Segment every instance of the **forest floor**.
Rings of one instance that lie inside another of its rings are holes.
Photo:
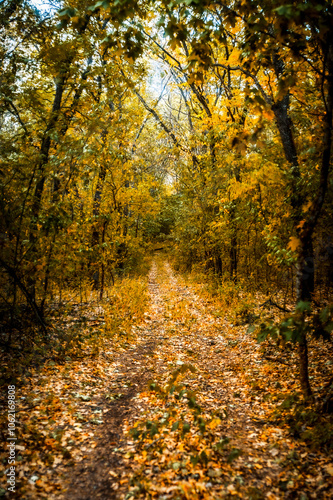
[[[299,392],[294,351],[263,349],[247,331],[247,325],[234,325],[210,298],[201,295],[199,287],[189,284],[172,270],[167,260],[159,257],[153,263],[148,279],[149,302],[144,321],[132,326],[132,338],[120,343],[111,340],[97,356],[60,364],[48,363],[42,371],[31,371],[26,377],[30,382],[17,391],[17,431],[16,494],[8,494],[3,480],[1,494],[5,498],[39,498],[72,500],[145,498],[168,499],[221,499],[227,498],[270,499],[333,499],[333,463],[323,437],[315,444],[314,433],[320,433],[311,420],[311,408],[304,408],[301,423],[293,427],[286,424],[285,417],[290,413]],[[312,380],[320,390],[324,382],[317,369],[323,363],[317,351],[325,350],[325,359],[332,359],[332,345],[321,345],[317,343],[310,346]],[[91,328],[100,324],[102,313],[97,307],[91,319]],[[324,417],[322,431],[331,440],[333,429],[325,426]]]

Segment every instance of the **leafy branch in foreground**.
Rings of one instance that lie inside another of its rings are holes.
[[[329,305],[319,311],[313,311],[310,302],[298,301],[294,312],[288,315],[280,322],[263,322],[259,325],[253,325],[248,328],[248,333],[257,331],[257,341],[262,342],[270,337],[274,340],[283,344],[290,343],[300,345],[304,336],[311,335],[317,340],[321,339],[325,341],[331,340],[331,334],[333,330],[333,306]],[[329,384],[328,391],[320,405],[323,411],[331,411],[333,407],[333,386],[332,381]]]
[[[276,340],[280,339],[284,342],[290,342],[294,343],[298,342],[302,334],[311,334],[317,338],[322,338],[325,340],[330,340],[330,335],[333,330],[333,306],[328,306],[318,312],[313,312],[310,303],[299,301],[294,312],[284,318],[282,322],[278,323],[268,323],[264,322],[257,326],[251,326],[248,330],[249,333],[257,329],[258,333],[257,338],[259,342],[266,340],[269,336]]]

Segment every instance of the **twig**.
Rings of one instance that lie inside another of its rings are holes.
[[[271,356],[263,356],[263,358],[268,360],[270,361],[277,362],[283,364],[287,366],[292,366],[291,364],[283,360],[276,358],[275,358]]]
[[[39,406],[40,406],[41,402],[38,403],[32,406],[19,409],[16,409],[15,412],[16,413],[24,411],[27,411],[35,408]]]
[[[284,312],[291,312],[291,310],[281,306],[272,300],[271,296],[270,298],[263,303],[259,305],[259,307],[263,307],[268,304],[272,306],[276,307],[280,310]]]

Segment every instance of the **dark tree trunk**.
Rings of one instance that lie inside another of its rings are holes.
[[[274,112],[276,121],[284,151],[285,156],[291,167],[292,181],[292,194],[291,203],[293,210],[293,217],[295,225],[299,224],[302,207],[301,197],[299,196],[297,183],[300,177],[297,152],[292,132],[291,121],[288,115],[289,103],[289,93],[282,100],[272,106]],[[296,302],[310,300],[314,289],[314,265],[312,239],[311,236],[302,246],[297,262],[296,285]],[[309,398],[312,394],[309,378],[308,367],[308,351],[306,333],[302,332],[299,339],[298,347],[298,351],[301,389],[304,397]]]
[[[215,271],[217,275],[217,276],[221,277],[222,276],[222,272],[223,268],[221,256],[219,254],[215,259]]]
[[[32,225],[33,231],[37,223],[37,218],[39,214],[40,207],[43,190],[46,178],[45,173],[45,169],[49,159],[49,155],[51,144],[51,140],[50,133],[55,127],[59,118],[61,106],[65,83],[65,76],[58,76],[56,83],[56,88],[50,120],[44,134],[41,145],[40,152],[40,161],[37,169],[40,173],[40,178],[37,182],[35,189],[32,210]]]
[[[303,301],[311,302],[314,291],[314,255],[312,237],[308,237],[304,242],[301,238],[301,248],[300,248],[297,262],[296,281],[296,302]]]
[[[279,132],[285,156],[287,160],[293,167],[293,168],[298,169],[298,157],[296,147],[292,133],[291,120],[288,114],[290,97],[288,92],[282,99],[273,104],[272,109],[274,113],[275,119]]]
[[[99,173],[97,185],[94,197],[93,211],[93,215],[95,219],[93,227],[92,237],[91,242],[91,246],[94,247],[99,243],[101,231],[101,223],[99,219],[100,213],[100,207],[102,195],[103,187],[107,171],[105,165],[101,165]],[[92,275],[93,285],[93,290],[100,290],[100,272],[99,268],[98,263],[94,263],[94,271]]]
[[[282,99],[273,104],[272,108],[284,151],[285,157],[289,164],[291,169],[292,183],[291,187],[292,191],[291,203],[293,210],[293,221],[295,226],[299,225],[302,208],[302,200],[298,190],[298,181],[300,178],[300,174],[297,151],[292,130],[292,123],[288,113],[289,109],[290,97],[288,92]],[[314,289],[314,265],[312,239],[311,236],[302,248],[297,261],[296,294],[296,302],[310,300]],[[309,378],[308,367],[308,350],[306,333],[302,332],[299,339],[298,347],[299,367],[300,373],[299,373],[301,388],[304,398],[309,398],[312,394]],[[283,73],[283,63],[277,56],[274,61],[275,71],[278,78]]]
[[[332,137],[333,99],[333,46],[332,35],[332,31],[327,37],[327,46],[323,48],[327,56],[327,65],[328,73],[326,78],[327,82],[327,91],[325,96],[323,96],[326,110],[324,119],[323,132],[323,147],[320,176],[319,186],[316,198],[315,198],[306,221],[299,230],[300,246],[297,270],[297,300],[311,301],[314,290],[314,255],[312,241],[312,236],[322,209],[327,189],[330,164],[331,159]],[[310,396],[311,392],[309,384],[306,384],[307,374],[307,352],[306,337],[300,339],[299,352],[301,365],[300,372],[302,388],[305,395]]]
[[[234,281],[236,282],[237,280],[237,238],[236,234],[233,234],[231,239],[230,256],[230,278]]]
[[[300,176],[297,154],[292,132],[291,121],[288,115],[289,103],[289,94],[272,106],[284,150],[285,156],[291,167],[293,193],[291,202],[293,209],[294,224],[297,229],[300,243],[298,251],[296,282],[296,301],[306,301],[311,302],[314,291],[314,255],[312,237],[323,205],[328,183],[328,178],[331,156],[332,134],[333,90],[333,54],[332,33],[330,33],[323,45],[323,52],[326,58],[327,75],[323,75],[322,90],[327,83],[325,95],[323,89],[323,100],[325,108],[325,114],[323,128],[323,145],[319,187],[305,221],[300,225],[302,215],[302,205],[304,201],[298,190],[298,180]],[[308,354],[306,334],[302,333],[299,340],[298,353],[299,351],[300,380],[302,391],[305,398],[312,396],[308,375]],[[281,67],[276,66],[276,72],[278,76],[281,72]]]
[[[234,202],[229,209],[229,224],[231,232],[229,257],[230,261],[230,279],[236,282],[237,280],[237,266],[238,262],[237,243],[237,223],[235,220],[236,210],[236,206]],[[236,179],[238,180],[238,176],[236,173]]]
[[[296,270],[296,302],[299,303],[300,301],[311,302],[313,291],[314,293],[314,260],[312,240],[311,237],[307,242],[303,242],[298,258]],[[303,395],[306,399],[312,397],[312,392],[309,380],[308,363],[308,353],[307,338],[305,332],[301,332],[298,345],[299,368],[300,372],[300,382]]]
[[[105,272],[104,253],[104,249],[103,245],[105,241],[105,237],[107,225],[107,221],[104,221],[102,231],[102,256],[100,268],[100,300],[104,299],[103,298],[104,290],[105,276]]]

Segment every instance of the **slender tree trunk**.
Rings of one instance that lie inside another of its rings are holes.
[[[100,280],[100,300],[104,299],[103,298],[104,291],[105,273],[104,253],[104,249],[103,245],[105,241],[105,237],[107,225],[107,221],[104,221],[102,231],[102,251],[101,268],[100,275],[101,273]]]
[[[51,116],[43,137],[40,150],[40,160],[38,165],[38,169],[40,176],[35,188],[32,210],[32,230],[34,231],[37,225],[37,219],[39,214],[43,190],[46,178],[45,169],[49,159],[49,155],[51,144],[51,140],[50,133],[55,127],[59,118],[61,106],[65,83],[65,75],[59,75],[56,80],[56,89],[52,109]]]
[[[323,148],[320,177],[319,189],[306,219],[300,227],[302,208],[303,198],[298,194],[297,183],[300,176],[296,147],[294,142],[291,125],[291,121],[288,115],[289,103],[289,94],[272,106],[287,161],[291,164],[291,172],[293,180],[292,191],[293,189],[292,203],[294,214],[294,223],[297,228],[300,244],[298,250],[296,281],[296,302],[303,301],[311,302],[314,291],[314,255],[312,239],[314,230],[322,208],[327,188],[331,154],[332,136],[333,86],[333,55],[332,32],[327,37],[327,45],[323,47],[323,52],[326,53],[327,75],[323,75],[323,90],[327,81],[327,92],[322,94],[325,107],[325,113],[323,131]],[[300,379],[302,391],[306,398],[312,395],[308,374],[308,352],[306,335],[302,332],[298,347],[300,370]],[[277,67],[276,72],[279,76],[282,67]],[[278,60],[276,64],[282,64]]]
[[[51,260],[53,252],[56,236],[56,232],[54,232],[52,239],[50,243],[50,247],[47,258],[46,267],[44,278],[43,297],[41,301],[40,310],[42,315],[44,316],[44,308],[47,296],[51,269]]]
[[[217,255],[215,258],[215,271],[217,275],[217,276],[221,277],[222,275],[223,267],[222,260],[220,255]]]
[[[229,226],[231,231],[230,242],[229,258],[230,268],[230,279],[236,282],[237,280],[237,266],[238,262],[237,243],[237,223],[235,220],[236,210],[236,206],[235,202],[231,202],[231,205],[229,211]],[[236,180],[238,177],[236,174]]]
[[[304,241],[301,240],[301,249],[299,252],[296,268],[297,269],[296,276],[296,301],[306,301],[311,302],[314,291],[314,255],[312,237],[309,237]]]
[[[272,105],[272,109],[274,113],[276,122],[284,151],[285,157],[289,164],[292,181],[291,189],[292,191],[291,203],[293,210],[293,217],[294,227],[298,226],[302,212],[302,198],[299,192],[298,182],[301,176],[299,167],[298,156],[292,130],[292,122],[289,115],[290,96],[288,92],[283,98]],[[307,300],[307,296],[311,297],[313,290],[313,274],[304,271],[309,264],[311,259],[311,249],[313,257],[312,241],[310,237],[307,245],[303,247],[298,257],[297,266],[296,291],[296,300],[297,304],[301,300]],[[312,393],[309,380],[308,367],[308,351],[306,333],[301,331],[298,346],[298,351],[301,389],[305,398],[311,397]],[[280,78],[284,70],[284,63],[277,53],[273,57],[273,62],[274,68],[277,78]],[[312,272],[313,270],[314,262],[312,258]]]
[[[230,257],[230,277],[235,283],[237,280],[237,263],[238,265],[237,256],[237,236],[234,230],[234,233],[231,238]]]
[[[292,179],[292,197],[291,202],[293,210],[293,217],[295,225],[299,224],[302,207],[302,203],[301,198],[298,193],[298,187],[297,185],[300,175],[297,152],[292,132],[291,121],[288,115],[289,101],[289,93],[283,99],[273,106],[276,121],[284,150],[285,156],[291,167]],[[297,261],[296,286],[296,302],[311,300],[311,296],[314,290],[314,265],[312,239],[310,237],[307,242],[302,242],[302,248]],[[301,390],[305,398],[311,397],[312,393],[309,380],[308,365],[308,351],[306,333],[302,332],[299,339],[298,348],[298,352]]]
[[[307,243],[303,242],[301,251],[298,257],[296,268],[296,302],[305,301],[311,301],[314,288],[314,270],[313,249],[312,240],[311,237]],[[302,392],[305,398],[309,398],[312,396],[312,392],[309,380],[308,363],[308,350],[306,332],[301,332],[298,344],[299,370],[300,370],[300,381]]]
[[[95,221],[93,225],[92,239],[91,242],[92,247],[95,247],[99,242],[101,229],[100,224],[99,218],[100,214],[100,207],[102,195],[103,186],[105,179],[107,171],[105,166],[106,165],[102,164],[99,172],[96,190],[94,195],[93,214]],[[98,268],[98,264],[95,263],[95,270],[92,275],[93,283],[93,289],[97,291],[100,287],[100,272]]]
[[[296,286],[297,296],[297,301],[311,301],[314,290],[314,255],[312,241],[312,236],[322,209],[327,189],[330,164],[331,159],[332,137],[333,99],[333,44],[332,35],[332,31],[327,37],[328,41],[327,46],[323,48],[327,55],[327,92],[323,97],[326,110],[324,119],[323,134],[323,149],[321,165],[319,188],[315,199],[310,210],[306,221],[299,230],[300,246],[297,267],[297,282]],[[307,363],[307,347],[305,335],[304,334],[299,343],[300,374],[303,393],[307,396],[311,396],[311,390],[308,382]]]

